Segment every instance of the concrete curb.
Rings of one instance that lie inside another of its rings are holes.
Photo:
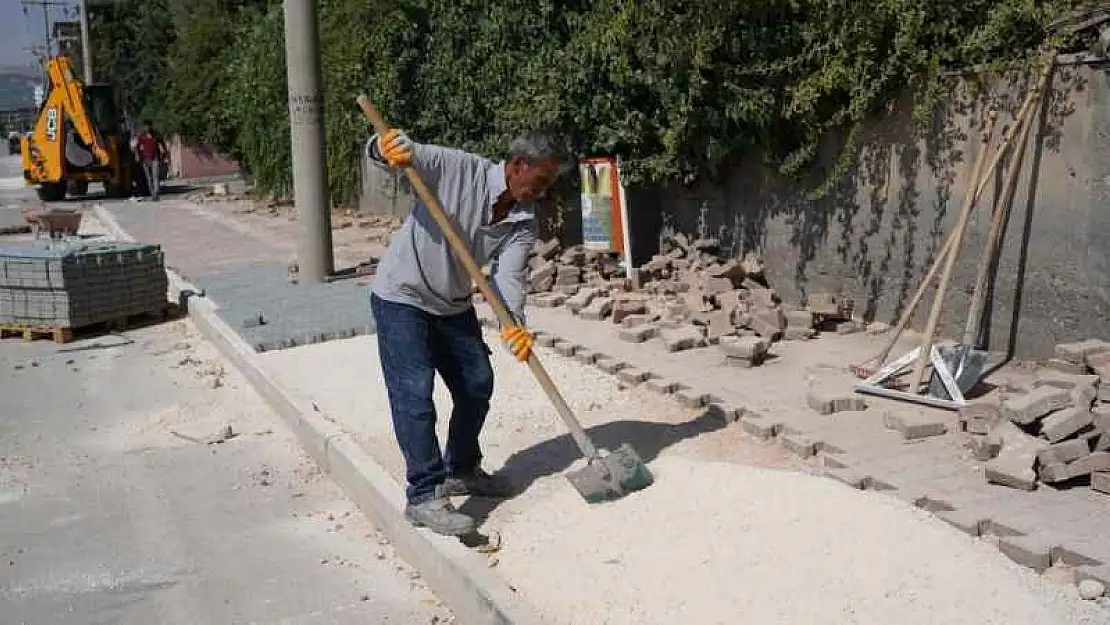
[[[403,488],[354,440],[310,401],[281,387],[263,368],[260,356],[230,327],[218,317],[216,304],[200,295],[198,289],[167,268],[171,299],[187,298],[187,314],[200,331],[244,376],[252,386],[289,426],[318,466],[335,480],[375,525],[391,540],[400,556],[419,571],[429,586],[452,611],[459,622],[469,625],[545,625],[544,621],[519,599],[509,585],[489,570],[486,560],[457,541],[414,528],[403,516]],[[95,216],[117,240],[134,241],[108,211],[98,204],[93,210]]]

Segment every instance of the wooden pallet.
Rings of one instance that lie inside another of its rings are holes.
[[[164,320],[172,316],[176,307],[168,304],[164,308],[154,311],[123,317],[76,328],[57,327],[42,325],[33,325],[10,323],[0,323],[0,339],[7,338],[13,336],[20,337],[25,341],[31,341],[37,338],[48,338],[59,344],[64,344],[74,341],[75,334],[84,335],[98,329],[108,331],[125,331],[134,323],[153,319]]]

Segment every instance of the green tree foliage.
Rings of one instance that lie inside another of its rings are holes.
[[[853,129],[912,87],[922,128],[946,93],[945,70],[1029,58],[1046,39],[1046,23],[1075,9],[1079,0],[874,0],[864,3],[848,0],[465,0],[321,0],[320,19],[330,189],[336,202],[351,202],[358,194],[360,156],[370,131],[353,101],[358,93],[368,93],[390,121],[409,130],[415,138],[498,156],[515,132],[539,127],[566,135],[580,153],[619,153],[627,160],[632,180],[666,182],[716,175],[737,159],[759,155],[786,174],[803,173],[830,132],[848,130],[842,165],[851,161]],[[172,33],[140,50],[133,44],[120,50],[161,63],[166,81],[153,93],[144,77],[138,102],[163,112],[175,131],[207,140],[239,157],[264,191],[287,192],[290,187],[288,117],[283,56],[283,16],[277,0],[189,0],[173,12]]]

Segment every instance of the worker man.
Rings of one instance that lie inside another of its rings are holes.
[[[471,299],[473,283],[423,203],[417,200],[400,229],[394,234],[371,287],[371,307],[376,326],[381,365],[390,403],[394,432],[406,462],[407,494],[406,518],[415,525],[446,535],[463,535],[475,531],[475,521],[453,507],[448,497],[464,495],[501,498],[512,494],[505,478],[482,471],[479,436],[490,405],[494,381],[489,355]],[[370,159],[396,168],[413,167],[437,197],[480,266],[491,263],[491,284],[514,318],[515,324],[501,329],[501,337],[516,359],[528,360],[534,337],[525,327],[524,305],[528,278],[527,261],[537,236],[535,200],[542,197],[567,167],[566,153],[549,137],[533,133],[511,143],[507,160],[496,163],[465,151],[412,142],[402,130],[391,129],[367,143]],[[441,376],[454,402],[446,445],[442,453],[437,437],[433,387],[436,371]]]
[[[158,201],[160,188],[160,159],[169,152],[160,135],[154,130],[153,123],[149,120],[143,120],[143,129],[137,137],[137,150],[145,177],[148,183],[148,188],[150,196],[153,201]]]

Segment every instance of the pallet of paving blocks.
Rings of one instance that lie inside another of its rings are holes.
[[[167,279],[161,246],[135,243],[34,242],[27,244],[0,246],[0,329],[4,334],[16,333],[27,339],[45,335],[59,342],[69,341],[73,331],[99,324],[122,324],[135,316],[165,313],[167,308]]]

